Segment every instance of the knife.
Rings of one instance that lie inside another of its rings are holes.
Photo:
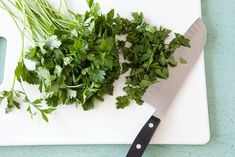
[[[164,116],[167,110],[180,88],[187,76],[190,72],[200,55],[203,49],[206,42],[206,38],[207,34],[205,26],[201,18],[198,18],[191,26],[187,31],[185,35],[190,41],[191,48],[182,47],[178,49],[173,53],[176,58],[182,57],[187,60],[187,64],[182,64],[176,68],[170,68],[169,71],[170,76],[167,80],[163,80],[159,83],[153,85],[148,88],[145,94],[142,99],[149,104],[153,105],[156,109],[156,111],[150,118],[143,127],[135,139],[126,157],[141,157],[149,143],[152,137]]]

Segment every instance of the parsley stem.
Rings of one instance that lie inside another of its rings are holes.
[[[20,81],[20,85],[25,95],[27,101],[32,104],[32,103],[29,98],[21,82]]]
[[[14,89],[16,80],[16,76],[14,76],[12,85],[11,90],[12,92]]]
[[[23,22],[23,27],[21,35],[22,39],[22,47],[20,59],[20,62],[23,62],[24,58],[25,44],[25,37],[26,23],[26,18],[24,15]],[[25,5],[23,2],[22,6],[23,4],[23,13],[25,16]]]
[[[66,87],[71,88],[78,88],[83,86],[83,84],[78,84],[80,85],[68,86],[70,85],[65,85]]]

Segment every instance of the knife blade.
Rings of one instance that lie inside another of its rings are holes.
[[[207,35],[206,28],[201,18],[198,18],[184,34],[190,41],[191,48],[182,47],[178,49],[173,53],[176,58],[182,57],[187,60],[187,64],[182,64],[178,67],[169,69],[169,78],[166,80],[161,80],[160,83],[155,84],[149,87],[146,92],[142,99],[149,104],[156,108],[156,112],[150,118],[143,127],[135,139],[126,157],[141,157],[150,141],[158,126],[166,113],[168,108],[179,90],[184,81],[190,72],[194,65],[198,59],[203,49],[206,42],[206,37]]]

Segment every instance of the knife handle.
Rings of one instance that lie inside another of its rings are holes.
[[[159,124],[161,120],[154,116],[151,116],[149,120],[146,123],[137,136],[132,144],[130,149],[126,157],[141,157],[149,143]]]

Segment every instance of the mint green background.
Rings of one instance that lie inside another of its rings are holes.
[[[235,4],[234,0],[223,0],[218,1],[212,0],[202,0],[203,16],[205,22],[208,30],[208,41],[205,50],[206,71],[210,119],[211,133],[211,141],[206,145],[201,146],[171,145],[153,145],[149,146],[143,157],[231,157],[235,156],[235,39]],[[4,147],[0,147],[0,157],[124,157],[129,148],[129,145],[78,145],[74,146],[38,146]]]
[[[6,54],[5,54],[7,42],[5,38],[1,37],[0,38],[0,65],[4,65],[5,63],[5,58]],[[3,79],[2,75],[4,72],[4,66],[0,66],[0,85],[2,83]]]

